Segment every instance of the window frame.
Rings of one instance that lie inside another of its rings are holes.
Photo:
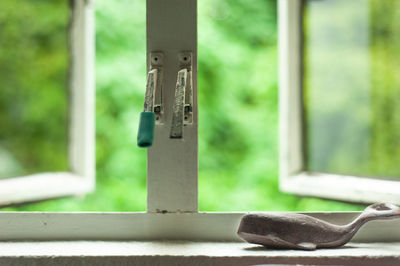
[[[279,183],[280,189],[285,192],[306,196],[311,196],[351,202],[367,203],[380,202],[400,203],[400,182],[386,179],[374,179],[370,177],[353,176],[336,174],[320,173],[307,171],[304,159],[305,155],[303,122],[302,73],[302,12],[304,1],[279,0],[279,42],[279,124],[280,144],[279,166],[280,170]]]
[[[95,164],[94,155],[95,145],[94,112],[94,27],[93,2],[86,0],[70,0],[71,7],[71,27],[69,33],[71,37],[70,46],[70,55],[71,59],[70,72],[70,85],[69,102],[70,116],[68,146],[68,154],[69,172],[46,172],[23,176],[0,179],[0,206],[6,206],[25,202],[36,201],[58,197],[73,195],[81,195],[93,190],[95,186]]]
[[[136,241],[179,240],[209,242],[244,242],[236,234],[241,218],[251,212],[204,212],[190,213],[176,212],[170,213],[130,212],[80,212],[60,213],[38,212],[1,212],[0,217],[0,226],[1,230],[0,241],[20,241],[29,240],[36,241],[75,240],[107,240],[124,241],[131,240]],[[378,220],[367,223],[361,228],[353,238],[352,242],[368,243],[373,242],[400,242],[400,219],[395,220]],[[346,224],[352,221],[361,212],[297,212],[312,216],[334,224]]]
[[[156,124],[153,145],[147,152],[147,212],[198,212],[198,125],[197,92],[197,0],[146,0],[147,15],[146,19],[147,57],[148,71],[150,64],[150,53],[161,52],[163,56],[162,74],[163,78],[160,82],[162,90],[162,123]],[[182,51],[191,53],[192,71],[192,86],[193,102],[192,106],[193,118],[193,123],[184,126],[182,139],[173,139],[169,137],[172,120],[173,105],[178,72],[181,67],[179,55]]]
[[[147,212],[68,212],[62,213],[40,212],[0,212],[0,241],[24,241],[28,240],[43,241],[66,240],[111,240],[120,241],[133,240],[137,241],[154,240],[176,240],[242,242],[236,233],[240,220],[247,212],[198,212],[197,208],[193,208],[193,203],[197,201],[197,183],[183,182],[178,178],[186,178],[185,172],[190,170],[189,177],[197,176],[197,168],[189,167],[179,168],[180,173],[177,178],[168,179],[167,185],[163,188],[171,193],[179,189],[196,190],[196,194],[182,195],[190,200],[189,205],[185,202],[180,206],[175,205],[175,201],[160,202],[155,211],[152,201],[157,199],[157,195],[150,195],[150,202]],[[400,233],[397,229],[400,225],[400,219],[391,221],[376,221],[366,224],[356,235],[353,241],[366,242],[380,241],[385,242],[400,241]],[[169,0],[169,8],[164,5],[165,0],[148,0],[147,12],[150,13],[156,10],[155,15],[159,12],[168,13],[172,15],[176,12],[189,12],[187,18],[193,21],[192,12],[196,12],[197,0]],[[309,212],[303,213],[337,224],[345,224],[354,219],[361,212]],[[196,151],[196,155],[192,157],[193,149],[189,153],[184,153],[192,163],[197,161],[197,128],[193,134],[194,138],[191,143]],[[285,7],[289,0],[280,0],[279,7]],[[171,11],[171,6],[178,6],[183,3],[182,8]],[[183,145],[177,145],[176,152],[180,152]],[[157,179],[154,179],[147,184],[153,186]],[[85,8],[85,12],[93,12],[92,8]],[[85,49],[94,49],[91,44]],[[176,162],[172,167],[181,165]],[[171,70],[175,74],[176,67]],[[176,19],[180,16],[171,16]],[[171,52],[177,53],[177,49]],[[152,9],[155,5],[157,9]],[[159,189],[159,184],[155,184]],[[197,74],[195,70],[193,75]]]

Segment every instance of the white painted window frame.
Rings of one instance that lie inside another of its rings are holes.
[[[147,54],[154,52],[163,52],[163,71],[162,89],[163,123],[156,125],[153,146],[148,149],[147,200],[147,212],[197,212],[198,208],[198,124],[197,91],[197,0],[147,0],[147,18],[146,22],[147,40]],[[192,60],[193,123],[184,126],[182,139],[171,139],[170,135],[174,98],[178,72],[180,68],[179,56],[180,52],[192,52]]]
[[[68,148],[69,172],[47,172],[12,178],[0,179],[0,205],[5,206],[24,202],[35,201],[51,198],[72,195],[80,195],[93,190],[95,185],[95,168],[94,153],[95,147],[94,120],[94,42],[93,4],[91,1],[83,0],[73,0],[74,7],[72,13],[71,44],[70,48],[71,58],[71,82],[69,104],[70,115]]]
[[[303,122],[302,87],[302,57],[302,45],[301,40],[302,28],[302,0],[279,0],[279,85],[280,157],[280,189],[285,192],[301,195],[312,196],[345,201],[365,203],[382,202],[400,203],[400,182],[386,179],[374,179],[369,177],[349,176],[336,174],[320,173],[307,171],[304,160],[304,139],[302,126]]]
[[[126,240],[144,242],[138,246],[146,245],[144,241],[175,240],[222,242],[241,242],[236,233],[240,220],[245,212],[214,213],[198,212],[197,205],[197,128],[185,129],[184,136],[191,136],[190,147],[186,147],[184,143],[175,146],[169,155],[181,156],[180,152],[186,152],[184,157],[177,157],[190,165],[174,171],[175,175],[170,178],[171,173],[162,172],[157,175],[163,168],[159,168],[149,174],[148,189],[148,212],[126,213],[79,212],[69,213],[25,212],[0,212],[0,241],[11,241],[3,245],[4,250],[18,244],[13,242],[31,240],[37,241],[74,240],[90,240],[84,245],[95,246],[97,242],[91,242],[95,240],[116,241],[120,243]],[[361,242],[391,242],[400,241],[399,221],[374,221],[367,224],[355,235],[354,241]],[[193,18],[196,12],[196,0],[169,0],[170,7],[164,5],[165,0],[148,0],[147,13],[162,13],[168,17],[189,19],[187,30],[193,30]],[[315,212],[306,214],[337,224],[344,224],[354,219],[360,212],[335,213],[331,212]],[[149,150],[149,166],[156,167],[158,163],[168,171],[178,165],[179,162],[156,160],[158,154],[154,154],[158,148],[162,154],[167,152],[161,150],[173,144],[169,143],[157,146],[157,141],[163,140],[160,134],[155,140],[153,150]],[[41,256],[50,260],[58,254],[62,257],[81,242],[69,242],[70,246],[53,242],[56,249],[53,253],[46,249],[42,250]],[[165,248],[171,245],[167,242],[157,242],[154,246],[149,243],[149,249],[144,249],[149,259],[153,256],[159,256],[160,248],[164,250],[164,255],[181,258],[185,255],[174,255]],[[174,48],[173,43],[170,39],[167,46],[163,50],[160,44],[148,44],[149,48],[162,50],[166,56],[164,60],[171,58],[182,49],[189,48],[195,55],[195,46]],[[166,78],[165,85],[174,87],[173,78]],[[37,258],[37,254],[33,255],[32,250],[28,248],[23,254]],[[267,252],[260,255],[266,259],[274,257]],[[174,195],[182,190],[189,191],[188,195]],[[19,250],[19,255],[10,258],[17,260],[24,257]],[[171,66],[170,75],[175,76],[176,67]],[[335,250],[330,253],[330,257],[341,256]],[[170,199],[164,194],[163,189],[173,194]],[[201,248],[201,245],[191,244],[189,249]],[[160,16],[161,21],[167,24],[170,19]],[[96,254],[88,255],[78,255],[81,260]],[[191,38],[186,44],[193,45],[194,34]],[[286,256],[293,253],[281,253],[284,262]],[[217,249],[211,256],[221,256]],[[172,89],[162,96],[169,98]],[[150,26],[160,26],[157,22],[150,22]],[[171,24],[162,26],[160,30],[166,30]],[[162,132],[165,128],[159,127],[155,134]],[[246,258],[247,254],[243,253],[238,259]],[[187,13],[182,17],[174,12]],[[309,257],[314,257],[313,253],[304,253]],[[188,201],[184,202],[178,201],[182,197]],[[197,71],[193,71],[193,75],[197,76]],[[34,245],[43,245],[39,241]],[[170,38],[165,36],[160,41]],[[175,10],[170,8],[180,6]],[[188,21],[178,21],[183,24]],[[157,39],[150,38],[150,42]],[[192,85],[197,86],[195,80]],[[165,166],[165,162],[172,164]],[[230,245],[225,243],[225,248]],[[162,186],[156,182],[161,182]]]

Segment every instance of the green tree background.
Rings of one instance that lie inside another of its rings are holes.
[[[301,197],[281,193],[278,188],[278,134],[277,37],[277,3],[271,0],[198,0],[199,68],[199,205],[201,211],[235,211],[254,210],[271,211],[360,210],[361,206],[313,198]],[[143,105],[146,73],[145,28],[145,0],[120,0],[116,1],[96,0],[96,142],[97,186],[95,192],[82,197],[56,199],[3,210],[48,211],[144,211],[146,206],[146,151],[136,147],[136,135],[139,115]],[[54,25],[63,25],[64,35],[68,22],[68,2],[46,0],[13,2],[8,0],[2,4],[14,8],[22,3],[33,10],[37,10],[40,4],[48,6],[42,10],[29,13],[31,21],[47,21],[45,36],[28,35],[37,40],[49,38],[49,43],[61,30]],[[46,53],[60,59],[55,63],[65,66],[58,69],[60,87],[52,89],[59,92],[56,97],[50,94],[41,100],[57,108],[57,114],[65,118],[67,103],[65,81],[68,44],[64,41],[63,48]],[[0,53],[0,68],[13,63],[10,53]],[[46,122],[47,114],[43,114],[41,126],[45,129],[56,127],[66,130],[62,123],[57,125]],[[47,85],[28,82],[35,86],[26,86],[22,89],[34,94]],[[41,27],[35,28],[25,25],[21,25],[13,30],[17,32],[24,30],[41,31]],[[53,163],[43,156],[43,162],[48,162],[52,169],[62,169],[63,163]],[[0,23],[10,24],[4,10],[0,8]],[[53,62],[47,62],[40,66],[41,71],[52,71]],[[19,162],[26,167],[31,162],[30,156],[24,158],[17,156]],[[0,29],[0,40],[7,39],[9,32]],[[65,136],[54,134],[59,137],[61,147],[66,145]],[[30,49],[28,45],[24,48],[17,45],[14,52],[19,56],[20,49]],[[30,72],[16,66],[12,73]],[[39,141],[44,136],[38,135],[28,143]],[[13,141],[22,141],[25,136],[14,136]],[[13,20],[24,20],[16,11]],[[35,53],[33,60],[45,57],[40,53]],[[16,146],[9,149],[11,153],[19,152]],[[42,148],[34,150],[35,154],[41,154]],[[6,112],[18,107],[6,107]],[[64,147],[59,153],[67,154]],[[6,84],[11,91],[14,85]],[[66,160],[63,156],[57,157],[61,160]],[[5,119],[13,119],[7,114]],[[23,131],[30,137],[29,131]],[[24,73],[19,78],[24,79]]]
[[[67,99],[67,69],[68,65],[66,28],[68,21],[68,4],[64,1],[17,1],[0,1],[0,136],[0,178],[23,175],[46,171],[64,171],[68,169],[67,154]]]

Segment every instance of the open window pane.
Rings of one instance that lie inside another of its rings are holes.
[[[0,2],[0,80],[1,84],[0,97],[0,206],[4,206],[65,196],[83,194],[93,189],[94,181],[94,119],[93,112],[94,106],[93,87],[93,31],[91,2],[82,0],[58,1],[43,0],[39,1],[13,1],[5,0]]]
[[[331,0],[321,1],[297,1],[281,0],[279,8],[280,20],[280,43],[282,47],[280,55],[280,126],[281,136],[280,147],[280,187],[283,191],[295,194],[364,203],[383,202],[400,203],[400,189],[398,161],[398,106],[399,80],[395,72],[398,67],[397,47],[399,43],[398,24],[399,4],[395,1],[358,0],[354,1]]]
[[[337,0],[321,1],[307,0],[305,4],[303,21],[304,31],[304,55],[303,59],[304,71],[304,91],[306,150],[306,167],[309,171],[353,175],[381,177],[400,177],[400,77],[398,73],[400,66],[400,1],[360,0]]]
[[[0,5],[0,80],[1,84],[0,97],[0,178],[26,175],[44,172],[68,171],[68,148],[68,63],[69,59],[68,46],[69,1],[32,1],[28,0],[20,1],[16,4],[11,0],[1,0]]]

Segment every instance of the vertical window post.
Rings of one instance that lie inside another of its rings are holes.
[[[197,102],[197,0],[147,0],[147,51],[148,69],[150,64],[150,53],[159,52],[163,54],[163,77],[161,86],[162,94],[162,123],[156,125],[153,144],[148,150],[148,164],[147,185],[148,189],[147,212],[198,212],[198,206],[198,135]],[[192,67],[191,71],[193,100],[192,104],[193,122],[184,126],[182,138],[171,138],[170,135],[177,78],[181,66],[180,53],[187,52],[191,54]]]
[[[278,2],[279,16],[278,14],[279,36],[278,42],[279,52],[279,139],[280,155],[279,159],[280,169],[280,189],[286,191],[289,176],[296,174],[302,171],[304,167],[304,160],[302,138],[303,138],[302,121],[302,110],[301,99],[302,95],[301,84],[301,75],[300,71],[301,67],[301,9],[302,1],[282,0]]]
[[[72,38],[71,50],[72,55],[71,82],[71,105],[70,144],[69,160],[72,172],[81,176],[88,177],[89,186],[94,189],[95,183],[95,124],[94,120],[95,114],[95,87],[94,76],[95,51],[94,30],[94,1],[80,1],[74,0],[73,21],[71,32]]]

